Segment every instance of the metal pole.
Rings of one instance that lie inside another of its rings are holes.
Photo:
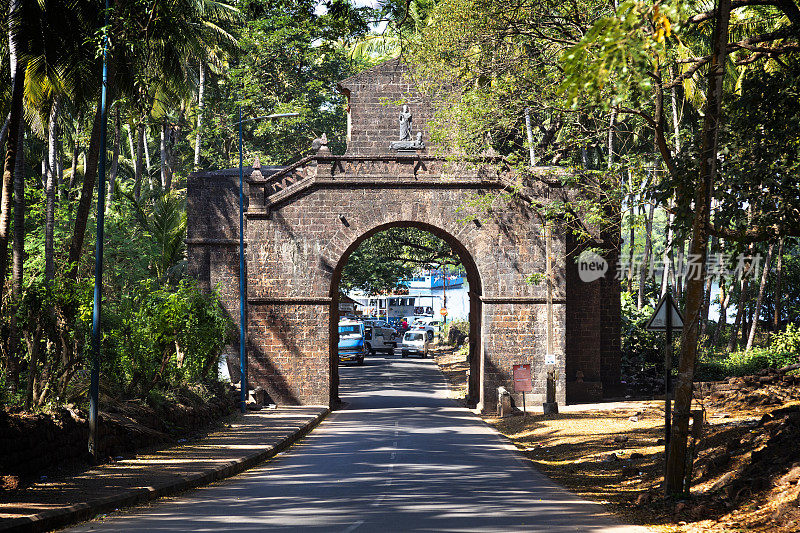
[[[245,333],[246,293],[244,259],[244,234],[243,203],[243,151],[242,128],[242,118],[241,105],[238,109],[239,119],[239,230],[239,282],[240,318],[240,385],[241,389],[240,394],[240,409],[242,413],[246,413],[246,405],[248,396],[247,377],[247,367],[245,343]]]
[[[447,298],[446,294],[447,278],[447,271],[445,265],[442,265],[443,269],[443,305],[444,309],[447,309]],[[443,315],[443,323],[446,324],[447,322],[447,315]]]
[[[547,334],[546,338],[547,346],[546,350],[548,354],[554,354],[554,327],[553,304],[553,272],[552,249],[551,240],[552,242],[552,233],[550,221],[545,221],[545,244],[546,266],[547,285],[546,302],[547,324]]]
[[[88,447],[89,453],[97,460],[99,451],[97,445],[98,434],[97,430],[99,395],[99,363],[101,355],[101,321],[102,287],[104,223],[106,184],[105,168],[106,164],[106,107],[108,74],[107,61],[109,14],[109,0],[106,0],[105,5],[102,79],[100,109],[100,158],[98,172],[97,226],[96,233],[96,252],[94,274],[95,278],[92,326],[92,347],[93,357],[90,378],[89,436]]]
[[[666,307],[666,335],[665,358],[665,454],[665,465],[667,464],[668,458],[671,434],[671,401],[670,397],[671,383],[672,351],[672,300],[671,293],[667,290],[665,303]]]
[[[239,164],[239,290],[240,312],[240,380],[240,409],[242,413],[246,413],[246,405],[248,397],[247,374],[246,335],[246,287],[244,246],[243,189],[243,146],[242,123],[263,119],[274,119],[298,116],[297,112],[277,114],[252,118],[242,121],[242,115],[241,104],[238,108]]]

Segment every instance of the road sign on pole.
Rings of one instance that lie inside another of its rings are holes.
[[[526,415],[525,394],[527,392],[532,392],[531,364],[522,364],[520,365],[513,365],[513,382],[514,392],[522,392],[523,406],[523,415]]]
[[[671,293],[667,291],[657,304],[654,312],[645,328],[650,331],[666,331],[665,356],[665,435],[665,465],[667,464],[671,434],[671,400],[670,396],[671,388],[672,344],[672,335],[674,330],[682,330],[684,322],[681,314],[672,298]]]
[[[684,323],[682,315],[668,291],[659,301],[653,314],[645,326],[648,331],[666,331],[668,326],[667,322],[669,318],[673,330],[682,330]]]

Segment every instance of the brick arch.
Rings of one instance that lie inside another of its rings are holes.
[[[468,240],[463,241],[451,233],[426,222],[406,220],[393,216],[398,220],[376,224],[351,241],[345,249],[339,253],[330,281],[330,288],[329,292],[331,299],[329,314],[330,318],[329,341],[330,363],[330,400],[332,404],[338,401],[338,387],[339,383],[337,334],[338,322],[339,286],[342,274],[351,254],[365,241],[378,233],[392,228],[403,227],[419,229],[430,233],[444,240],[457,254],[466,271],[470,290],[470,312],[469,351],[467,360],[469,364],[469,380],[467,384],[467,405],[482,407],[483,390],[481,390],[482,358],[481,326],[482,322],[482,285],[480,271],[473,256],[465,245]],[[450,220],[448,225],[463,229],[464,224],[455,224]],[[469,236],[470,231],[459,231],[463,238]],[[354,234],[348,230],[347,235]]]
[[[581,247],[565,228],[554,227],[550,241],[553,270],[550,305],[546,285],[527,283],[528,275],[545,272],[546,256],[542,227],[532,207],[581,193],[560,186],[563,168],[535,168],[526,176],[516,176],[500,158],[487,155],[466,159],[437,157],[427,123],[433,112],[398,58],[362,72],[339,84],[348,101],[347,149],[344,155],[332,155],[322,137],[315,142],[317,153],[285,167],[262,167],[257,161],[245,168],[247,205],[245,224],[247,289],[247,349],[251,384],[263,386],[278,404],[330,404],[335,366],[330,364],[332,287],[342,260],[361,239],[385,226],[406,224],[432,228],[463,248],[466,257],[473,259],[479,282],[481,370],[478,377],[484,409],[493,410],[499,385],[513,390],[512,367],[516,364],[531,364],[534,376],[532,403],[545,399],[545,354],[552,349],[558,374],[557,400],[564,403],[570,386],[574,399],[594,400],[620,392],[620,317],[619,282],[615,278],[615,239],[589,244],[611,248],[607,277],[586,284],[579,279],[574,257]],[[189,271],[206,289],[219,288],[223,304],[233,320],[238,322],[238,233],[238,168],[191,175],[188,180],[187,209]],[[511,191],[518,193],[516,202],[499,203],[480,219],[463,224],[457,211],[476,193]],[[414,117],[414,141],[396,142],[399,104],[409,105]]]

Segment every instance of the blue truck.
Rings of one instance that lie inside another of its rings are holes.
[[[366,352],[364,340],[364,325],[362,322],[345,319],[339,322],[338,331],[338,356],[340,362],[355,362],[360,365],[363,365]]]

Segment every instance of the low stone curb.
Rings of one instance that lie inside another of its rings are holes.
[[[213,470],[189,475],[176,475],[174,479],[151,487],[132,489],[125,493],[103,498],[98,498],[70,506],[47,511],[24,517],[11,519],[0,523],[0,532],[30,532],[35,533],[47,531],[88,520],[100,514],[135,505],[209,484],[213,482],[233,476],[251,468],[277,455],[305,436],[320,423],[331,411],[327,408],[291,434],[286,436],[276,443],[260,451],[222,465]]]

